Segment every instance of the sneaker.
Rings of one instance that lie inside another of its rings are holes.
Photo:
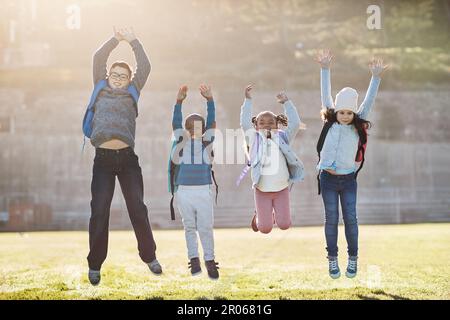
[[[200,261],[198,257],[194,258],[192,258],[188,264],[188,265],[191,270],[192,277],[193,276],[195,276],[201,274],[202,270],[201,271]]]
[[[209,278],[213,280],[217,280],[219,277],[219,275],[218,268],[219,270],[218,263],[213,260],[209,260],[211,261],[205,261],[205,266],[206,266]]]
[[[348,262],[348,264],[346,272],[346,276],[349,278],[353,278],[356,276],[357,272],[357,257],[349,257]]]
[[[329,274],[332,279],[336,279],[340,277],[340,270],[338,265],[338,261],[337,257],[328,257],[329,267]]]
[[[146,265],[148,265],[151,272],[156,275],[161,275],[162,273],[162,268],[157,259],[156,259],[151,262]]]
[[[257,224],[257,216],[256,211],[252,219],[251,224],[252,229],[254,232],[258,232],[259,230]]]
[[[89,269],[88,276],[90,282],[93,286],[97,286],[100,282],[101,278],[100,270],[96,271],[96,270]]]

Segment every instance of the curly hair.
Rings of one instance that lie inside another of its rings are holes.
[[[277,126],[281,124],[283,126],[287,126],[288,124],[288,120],[287,116],[283,114],[275,115],[273,112],[269,111],[263,111],[256,116],[252,117],[252,122],[255,127],[257,123],[257,121],[261,116],[268,115],[273,116],[276,122]]]
[[[354,115],[352,122],[350,124],[354,125],[356,129],[360,135],[364,132],[372,127],[372,123],[370,121],[360,118],[355,112]],[[322,109],[321,112],[321,117],[324,122],[333,122],[331,123],[337,122],[337,113],[336,113],[334,108],[329,108],[327,109]]]

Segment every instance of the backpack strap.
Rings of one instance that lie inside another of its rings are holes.
[[[82,129],[84,136],[89,138],[91,137],[92,129],[92,122],[95,110],[94,111],[94,106],[99,93],[102,90],[107,86],[107,81],[104,79],[96,83],[93,90],[88,106],[87,106],[85,114],[83,118],[82,125]]]
[[[258,155],[259,149],[259,134],[256,130],[255,134],[255,138],[252,145],[252,149],[246,142],[247,154],[248,158],[247,159],[246,165],[242,170],[237,180],[236,181],[237,188],[250,170],[252,163]]]
[[[285,131],[281,130],[278,130],[279,135],[286,144],[289,144],[289,140]]]
[[[171,220],[174,221],[175,219],[175,212],[173,204],[174,201],[175,179],[176,164],[172,161],[172,154],[177,145],[184,139],[181,135],[178,140],[173,142],[173,143],[170,155],[169,164],[169,175],[170,191],[172,196],[170,202],[170,210]]]
[[[321,159],[320,156],[325,140],[329,130],[334,123],[335,122],[325,121],[320,135],[319,139],[317,143],[316,148],[318,155],[318,164],[319,164]],[[322,194],[321,193],[320,182],[320,177],[321,171],[320,169],[318,175],[317,173],[318,191],[318,195]]]
[[[319,157],[319,162],[320,160],[320,154],[322,150],[325,140],[329,130],[334,123],[335,122],[325,121],[323,127],[318,141],[316,147],[317,152]]]
[[[362,132],[358,131],[359,138],[359,142],[357,154],[357,156],[360,151],[362,155],[362,160],[360,165],[358,169],[355,174],[355,179],[357,179],[357,177],[360,171],[363,167],[365,160],[365,148],[364,146],[367,142],[367,135],[368,137],[367,129],[365,128],[363,128]]]
[[[215,202],[217,206],[218,197],[219,189],[215,176],[214,170],[212,169],[211,168],[211,172],[214,184],[215,184],[216,191]]]
[[[171,159],[170,168],[170,185],[171,193],[170,208],[171,220],[174,221],[175,219],[175,212],[173,204],[174,199],[175,177],[174,179],[175,171],[175,165]]]
[[[357,179],[357,177],[359,173],[359,172],[363,167],[365,160],[365,153],[363,147],[362,149],[362,153],[363,157],[360,165],[355,174],[355,179]]]
[[[317,179],[318,191],[318,195],[322,194],[321,193],[320,180],[320,175],[322,171],[323,170],[319,170],[319,173],[317,175]]]
[[[217,206],[217,204],[219,189],[215,176],[215,173],[212,167],[213,167],[214,152],[215,151],[211,150],[211,154],[208,153],[208,157],[210,160],[211,174],[213,181],[215,185],[216,191],[215,202]],[[212,144],[212,141],[206,141],[202,140],[202,143],[205,149],[208,148],[209,145]]]
[[[127,90],[133,98],[135,103],[134,102],[134,106],[136,113],[136,117],[138,117],[138,109],[137,105],[139,100],[140,94],[136,87],[132,84],[130,84],[127,89]]]

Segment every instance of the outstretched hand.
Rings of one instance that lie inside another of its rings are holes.
[[[116,28],[115,26],[113,27],[114,33],[114,37],[119,41],[125,40],[126,41],[129,43],[136,39],[133,28]]]
[[[283,92],[281,92],[276,96],[277,98],[278,103],[279,103],[283,104],[289,100],[289,99],[285,93],[285,92],[281,91]]]
[[[213,99],[212,91],[211,90],[211,86],[205,85],[206,84],[201,84],[199,87],[200,94],[206,99],[208,100],[208,101]]]
[[[245,89],[245,98],[248,99],[252,99],[251,94],[251,90],[253,89],[253,85],[248,85]]]
[[[377,59],[373,58],[371,62],[369,64],[369,68],[372,74],[372,76],[376,76],[381,77],[381,76],[385,70],[389,69],[389,65],[384,65],[382,59]]]
[[[182,103],[187,96],[187,93],[188,89],[187,85],[182,85],[179,89],[177,96],[177,103],[180,104]]]
[[[331,53],[330,49],[325,49],[327,50],[322,50],[318,52],[317,52],[316,56],[314,60],[318,63],[320,64],[321,68],[325,68],[326,69],[330,68],[331,62],[334,57]]]

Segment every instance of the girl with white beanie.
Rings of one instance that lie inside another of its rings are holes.
[[[321,85],[322,117],[324,121],[324,130],[318,145],[318,150],[320,158],[317,168],[319,172],[319,194],[321,191],[325,210],[325,229],[329,266],[329,274],[331,278],[336,279],[340,277],[340,270],[338,264],[338,249],[337,245],[339,213],[338,205],[340,200],[345,228],[345,232],[348,248],[348,261],[346,276],[351,279],[357,275],[358,239],[358,227],[356,209],[357,184],[356,179],[357,171],[356,160],[359,152],[363,152],[367,141],[367,130],[371,125],[367,118],[373,106],[381,79],[381,75],[387,68],[381,59],[373,59],[369,65],[372,76],[364,101],[358,106],[358,94],[355,89],[347,87],[342,89],[336,96],[333,104],[331,93],[330,66],[333,56],[328,49],[319,53],[316,58],[321,67]]]

